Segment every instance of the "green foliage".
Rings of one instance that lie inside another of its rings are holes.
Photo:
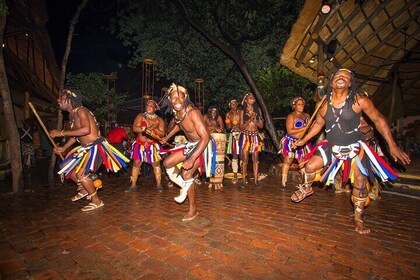
[[[215,105],[223,110],[227,110],[227,103],[232,99],[241,100],[248,87],[235,63],[194,29],[183,19],[178,10],[170,1],[138,1],[120,0],[118,15],[111,23],[111,30],[131,51],[131,59],[129,63],[130,67],[138,67],[145,58],[152,58],[155,62],[155,74],[157,80],[164,79],[186,86],[193,95],[194,87],[194,79],[199,77],[204,79],[205,89],[205,106]],[[239,53],[254,76],[265,67],[273,67],[279,59],[278,56],[283,45],[288,36],[292,23],[304,1],[269,0],[243,1],[211,1],[185,0],[184,3],[191,17],[235,52]]]
[[[0,0],[0,13],[6,15],[8,14],[8,7],[6,1],[7,0]]]
[[[94,73],[82,74],[84,73],[75,74],[69,73],[67,76],[67,86],[68,88],[80,91],[83,97],[83,104],[92,111],[99,122],[103,122],[108,120],[108,113],[116,114],[121,111],[120,107],[117,105],[126,100],[128,95],[125,93],[115,93],[115,90],[108,85],[108,82],[105,74],[101,73]],[[109,103],[111,106],[112,110],[109,110]]]
[[[310,81],[297,75],[283,66],[274,66],[272,67],[267,67],[260,71],[257,80],[258,86],[266,102],[268,110],[276,117],[285,116],[291,112],[290,102],[295,96],[303,96],[309,106],[312,102],[312,98],[315,87]],[[305,108],[308,113],[310,108]]]

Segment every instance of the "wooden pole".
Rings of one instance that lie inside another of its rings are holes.
[[[31,102],[28,102],[29,106],[36,117],[37,119],[44,131],[54,148],[58,148],[56,144],[51,137],[48,130],[47,129],[39,116],[37,112],[33,106]],[[59,155],[62,161],[63,159],[64,161],[64,157],[60,154]]]
[[[297,141],[301,140],[305,135],[309,129],[312,125],[312,123],[318,112],[325,102],[326,98],[326,94],[324,94],[324,95],[318,104],[318,105],[315,110],[310,119],[307,125],[300,135]]]
[[[28,104],[30,99],[30,95],[28,91],[25,91],[24,100],[24,119],[26,119],[30,117],[30,112]]]
[[[158,135],[152,130],[148,128],[146,128],[145,131],[146,134],[162,143],[163,144],[170,146],[171,148],[175,146],[167,142],[161,137]]]

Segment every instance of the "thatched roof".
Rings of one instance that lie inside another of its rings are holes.
[[[46,27],[46,23],[48,19],[45,0],[40,0],[33,3],[25,1],[7,1],[9,12],[7,18],[7,24],[4,42],[5,40],[4,54],[8,80],[13,102],[16,108],[22,108],[24,103],[24,92],[29,92],[31,96],[31,102],[37,105],[36,107],[44,109],[51,105],[56,103],[56,99],[58,94],[59,80],[59,71],[56,62],[48,33]]]
[[[394,120],[406,116],[420,115],[420,50],[419,1],[413,0],[330,1],[333,10],[327,15],[323,15],[320,11],[323,2],[319,0],[307,0],[299,15],[281,55],[280,63],[300,75],[316,83],[319,70],[324,70],[326,77],[340,68],[347,68],[355,72],[358,86],[363,88],[371,95],[377,106],[384,115]],[[327,57],[325,46],[336,39],[336,48],[331,62]],[[392,97],[396,106],[391,110]],[[309,61],[315,57],[314,63]],[[393,76],[397,77],[394,82]]]

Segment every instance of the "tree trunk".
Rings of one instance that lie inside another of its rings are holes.
[[[88,0],[84,0],[78,7],[75,14],[70,22],[68,35],[67,40],[66,47],[61,66],[60,81],[60,85],[59,92],[61,92],[64,88],[66,72],[66,68],[71,48],[71,45],[74,32],[74,28],[82,11],[86,5]],[[55,152],[51,157],[49,168],[48,177],[49,187],[52,188],[55,186],[54,173],[56,158]],[[62,129],[63,116],[61,110],[58,110],[57,125],[57,129],[60,130]]]
[[[280,148],[280,140],[276,132],[273,121],[269,113],[264,100],[258,88],[255,83],[253,78],[241,56],[237,51],[233,50],[228,47],[222,42],[217,38],[208,32],[200,25],[191,18],[190,18],[186,9],[182,1],[178,0],[174,2],[184,18],[189,24],[206,38],[210,43],[214,45],[234,61],[239,68],[244,78],[250,87],[254,94],[261,109],[265,119],[265,125],[277,150]]]
[[[13,181],[13,193],[19,193],[23,192],[24,183],[23,174],[23,170],[21,158],[20,136],[19,135],[14,114],[13,105],[10,93],[4,61],[4,54],[2,49],[0,52],[0,91],[3,102],[4,109],[6,130],[8,134],[10,154],[12,154],[11,160],[11,164]],[[2,12],[0,14],[0,47],[4,42],[4,35],[6,23],[6,14]]]

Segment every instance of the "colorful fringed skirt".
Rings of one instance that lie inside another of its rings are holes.
[[[239,137],[240,154],[245,153],[250,153],[261,152],[263,143],[263,139],[261,135],[258,131],[248,131],[244,130],[246,131],[241,132],[240,139]]]
[[[334,184],[334,178],[339,170],[342,169],[342,181],[346,182],[349,178],[353,184],[355,178],[354,174],[357,167],[363,175],[369,178],[372,183],[377,175],[383,182],[390,180],[397,180],[397,173],[390,167],[384,159],[375,152],[373,148],[363,141],[359,141],[347,146],[342,146],[334,145],[327,140],[324,140],[317,145],[304,159],[308,159],[315,154],[323,158],[324,167],[322,174],[321,181],[327,185]]]
[[[199,171],[200,176],[205,172],[206,177],[210,177],[215,174],[216,162],[217,164],[216,157],[216,143],[214,139],[210,137],[210,140],[202,154],[197,158],[200,162]],[[168,150],[161,149],[160,154],[168,154],[176,152],[182,151],[185,156],[187,156],[193,153],[199,142],[189,142]],[[182,168],[182,161],[176,165],[179,169]]]
[[[152,164],[161,160],[162,159],[159,153],[160,149],[162,148],[160,143],[158,142],[153,142],[141,141],[137,139],[133,142],[131,150],[131,159],[134,160],[138,160],[145,163]]]
[[[307,142],[305,145],[294,148],[293,147],[293,143],[298,140],[298,139],[288,134],[286,134],[281,140],[281,147],[279,152],[284,158],[288,157],[293,159],[294,157],[299,162],[312,150],[313,146],[311,143]]]
[[[235,132],[231,133],[228,133],[227,136],[227,143],[226,154],[230,154],[234,156],[236,156],[240,154],[240,148],[239,144],[240,132]]]
[[[97,171],[99,167],[103,164],[108,172],[118,172],[121,168],[125,168],[130,160],[128,159],[102,137],[99,137],[96,141],[85,146],[77,146],[67,153],[66,157],[60,164],[60,170],[58,174],[63,174],[67,179],[73,174],[81,172],[85,174],[93,173]]]

